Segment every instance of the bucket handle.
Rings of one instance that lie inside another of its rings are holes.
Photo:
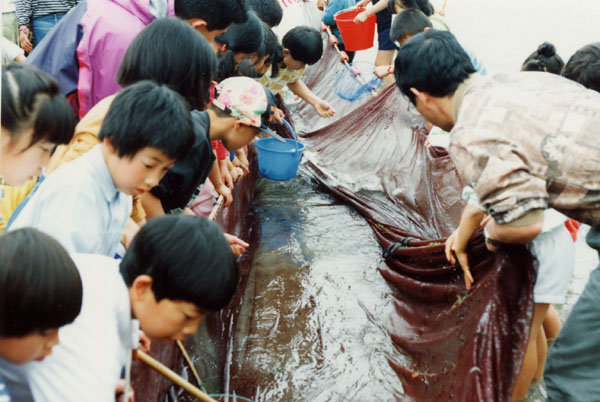
[[[292,135],[296,149],[296,153],[299,151],[297,137],[293,129],[289,123],[285,119],[281,119],[283,123],[290,132]]]

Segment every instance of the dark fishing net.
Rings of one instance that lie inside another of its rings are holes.
[[[341,67],[331,47],[327,47],[323,60],[306,72],[305,81],[317,95],[328,100],[338,111],[334,122],[327,122],[317,116],[311,106],[300,103],[291,113],[295,124],[312,155],[307,166],[315,178],[330,192],[354,207],[369,222],[387,258],[379,269],[384,278],[398,288],[395,304],[396,311],[391,318],[389,328],[391,338],[410,358],[410,365],[391,358],[389,362],[402,382],[405,393],[399,399],[422,401],[503,401],[509,399],[524,354],[533,308],[532,292],[535,275],[532,257],[524,247],[505,248],[495,255],[487,251],[480,231],[472,238],[469,254],[476,287],[467,293],[460,268],[449,264],[444,256],[444,241],[457,224],[464,205],[460,196],[462,186],[452,162],[443,148],[427,149],[424,145],[425,125],[394,86],[388,88],[376,99],[365,100],[353,110],[332,96],[328,84]],[[372,190],[378,184],[383,195]]]

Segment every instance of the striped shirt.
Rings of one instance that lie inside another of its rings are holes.
[[[269,70],[260,80],[260,83],[269,89],[273,94],[277,94],[281,90],[289,83],[293,83],[299,80],[302,76],[306,70],[306,66],[298,70],[290,70],[286,68],[280,69],[277,77],[271,79],[271,67]]]
[[[78,4],[79,0],[15,0],[16,9],[16,13],[18,25],[30,25],[33,19],[56,13],[66,13],[73,7]]]

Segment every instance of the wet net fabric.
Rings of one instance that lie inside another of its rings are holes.
[[[495,254],[487,251],[480,231],[471,240],[469,256],[476,286],[467,294],[460,267],[449,265],[444,255],[444,241],[458,223],[464,204],[460,197],[462,187],[453,163],[443,148],[427,149],[423,144],[426,131],[424,122],[395,87],[390,86],[374,99],[346,102],[333,95],[330,84],[342,66],[332,48],[326,45],[323,59],[307,70],[304,80],[314,93],[331,103],[338,112],[333,119],[320,119],[309,104],[299,103],[291,108],[291,115],[297,131],[307,146],[307,169],[327,190],[353,207],[369,222],[387,258],[379,268],[383,277],[398,290],[395,297],[395,312],[389,319],[388,332],[395,345],[408,356],[409,364],[390,357],[389,363],[402,383],[403,393],[396,397],[401,400],[430,401],[503,401],[509,399],[524,354],[533,308],[532,292],[535,275],[533,258],[524,247],[508,247]]]

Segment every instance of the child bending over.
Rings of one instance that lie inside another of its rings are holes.
[[[335,114],[335,110],[326,102],[315,95],[300,79],[304,73],[308,63],[310,65],[315,63],[321,58],[323,50],[322,38],[319,32],[313,28],[306,26],[299,26],[294,28],[285,34],[282,40],[283,50],[283,60],[279,66],[279,71],[277,76],[273,76],[269,73],[262,77],[260,83],[266,86],[274,95],[286,86],[295,94],[310,104],[321,117],[331,117]]]

